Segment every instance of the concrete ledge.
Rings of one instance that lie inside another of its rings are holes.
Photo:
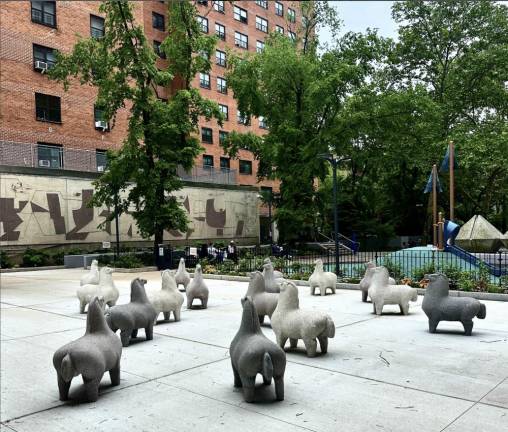
[[[148,267],[134,268],[114,268],[114,273],[136,273],[149,272],[156,271],[159,269],[155,266],[146,266]]]
[[[51,266],[29,267],[22,267],[12,268],[0,269],[0,273],[9,273],[24,272],[29,271],[48,270],[63,269],[66,267],[62,265],[58,265],[60,266]]]

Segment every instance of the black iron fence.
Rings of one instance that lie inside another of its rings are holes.
[[[339,256],[339,279],[357,281],[364,275],[366,263],[370,262],[387,267],[391,275],[398,281],[403,280],[416,284],[423,280],[425,274],[439,272],[447,275],[452,285],[460,285],[464,290],[483,289],[494,289],[494,285],[508,290],[508,252],[474,254],[476,261],[466,260],[449,252],[439,251],[424,247],[393,251],[373,251]],[[225,250],[219,249],[212,253],[196,257],[185,254],[187,265],[192,267],[199,261],[207,272],[241,274],[263,269],[264,258],[270,257],[275,269],[282,271],[286,276],[306,279],[312,273],[317,259],[322,259],[326,271],[335,271],[335,253],[329,250],[310,250],[284,249],[275,254],[267,247],[240,248],[237,255],[229,258]]]

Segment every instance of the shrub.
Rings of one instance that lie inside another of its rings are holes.
[[[22,258],[22,265],[26,267],[37,267],[47,265],[49,260],[49,256],[46,251],[40,250],[36,250],[29,247],[24,251]]]
[[[414,279],[418,281],[423,280],[426,274],[431,274],[436,273],[436,269],[434,263],[433,264],[432,262],[427,264],[420,268],[414,269],[413,271]]]
[[[124,268],[137,268],[142,267],[144,266],[142,261],[135,255],[128,254],[130,255],[121,255],[118,259],[114,261],[114,265],[115,267]]]
[[[390,258],[386,258],[382,260],[382,264],[381,265],[385,266],[388,270],[389,274],[396,280],[401,280],[404,276],[401,266],[401,265],[395,262],[391,259]]]
[[[0,268],[10,268],[14,265],[13,264],[10,258],[4,250],[1,250],[0,253]]]
[[[459,274],[457,281],[457,289],[468,292],[473,291],[476,287],[476,282],[473,274],[472,274],[468,272],[464,271]]]

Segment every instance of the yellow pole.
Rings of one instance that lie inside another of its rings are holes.
[[[449,164],[450,186],[450,212],[449,217],[452,222],[454,219],[454,201],[455,203],[454,194],[454,145],[453,141],[450,141],[449,146]]]

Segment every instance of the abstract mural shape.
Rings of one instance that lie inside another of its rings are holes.
[[[242,220],[238,220],[237,223],[236,229],[235,236],[238,237],[242,236],[244,227],[244,221]]]
[[[0,236],[0,240],[18,240],[20,235],[20,231],[14,231],[24,220],[18,216],[20,209],[15,209],[14,204],[14,198],[0,198],[0,221],[3,226],[4,235]]]
[[[215,228],[224,228],[226,221],[226,211],[222,210],[216,211],[214,205],[215,199],[213,198],[206,201],[206,221],[209,226]]]
[[[44,208],[33,202],[30,203],[31,207],[33,213],[41,213],[48,212],[48,210]]]
[[[55,193],[47,193],[47,199],[50,217],[53,221],[55,232],[57,234],[65,234],[66,232],[65,220],[61,213],[61,208],[60,204],[59,195]]]
[[[111,222],[110,220],[106,220],[104,226],[106,227],[104,228],[107,233],[111,235],[112,234],[111,229]],[[106,219],[110,216],[112,212],[108,209],[104,209],[99,215],[100,217],[104,217]]]
[[[71,240],[82,240],[86,239],[89,233],[87,232],[80,233],[79,231],[83,228],[88,224],[93,221],[93,208],[86,206],[92,197],[93,190],[89,189],[82,189],[82,199],[80,208],[72,211],[75,227],[70,231],[66,234],[66,239]]]
[[[187,196],[183,202],[183,205],[186,209],[189,214],[190,212],[190,208],[189,197]]]

